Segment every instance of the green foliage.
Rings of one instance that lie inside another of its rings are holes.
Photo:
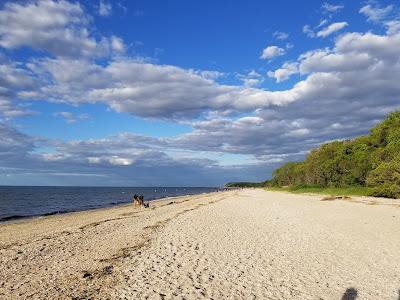
[[[392,198],[400,198],[400,155],[397,155],[393,160],[388,162],[384,162],[375,169],[371,171],[368,175],[367,182],[368,185],[374,187],[372,195],[377,195]]]
[[[267,185],[269,181],[267,180],[268,181],[258,182],[232,182],[225,184],[225,187],[237,187],[241,188],[256,187],[263,187],[267,186]]]
[[[371,195],[373,189],[369,187],[358,186],[342,187],[324,187],[313,185],[295,185],[297,186],[283,187],[268,187],[267,190],[280,191],[286,191],[294,193],[304,193],[323,194],[327,194],[335,196],[351,195],[364,196]]]
[[[312,150],[303,162],[289,162],[274,171],[270,185],[278,187],[288,186],[292,187],[302,185],[308,186],[312,185],[325,188],[370,187],[368,190],[371,195],[378,196],[396,198],[400,198],[400,111],[395,111],[388,116],[384,121],[373,128],[368,136],[362,136],[352,140],[342,141],[337,141],[321,145],[318,149]]]

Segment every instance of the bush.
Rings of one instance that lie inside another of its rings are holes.
[[[400,186],[395,184],[389,185],[390,184],[386,184],[378,187],[375,187],[369,195],[372,196],[378,197],[393,198],[395,199],[400,198]]]
[[[385,162],[380,164],[375,170],[373,170],[368,174],[367,181],[368,186],[374,187],[373,194],[375,196],[379,196],[393,198],[400,198],[400,154],[395,159],[389,162]]]

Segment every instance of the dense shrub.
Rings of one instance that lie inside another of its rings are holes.
[[[373,195],[394,198],[400,198],[400,110],[390,114],[384,121],[373,128],[368,136],[362,136],[353,140],[341,141],[337,141],[321,145],[319,148],[311,151],[303,162],[290,162],[285,164],[273,172],[273,177],[270,184],[275,186],[315,185],[325,187],[368,186],[373,187]]]
[[[382,163],[375,169],[371,171],[368,175],[367,182],[368,186],[374,187],[373,195],[388,197],[393,198],[400,198],[400,154],[396,158],[391,161]]]

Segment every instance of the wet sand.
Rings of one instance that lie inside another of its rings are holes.
[[[400,201],[374,198],[358,198],[321,201],[322,196],[270,192],[258,189],[248,189],[166,199],[152,203],[150,209],[134,209],[131,205],[112,208],[47,217],[0,225],[0,299],[227,299],[399,299],[400,281]]]

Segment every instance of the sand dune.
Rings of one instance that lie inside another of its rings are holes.
[[[149,210],[135,210],[129,206],[49,217],[12,224],[0,224],[0,298],[11,299],[37,298],[84,299],[294,299],[360,299],[399,299],[400,279],[400,206],[392,200],[360,198],[329,201],[321,201],[322,196],[298,195],[251,189],[163,200],[153,204]]]

